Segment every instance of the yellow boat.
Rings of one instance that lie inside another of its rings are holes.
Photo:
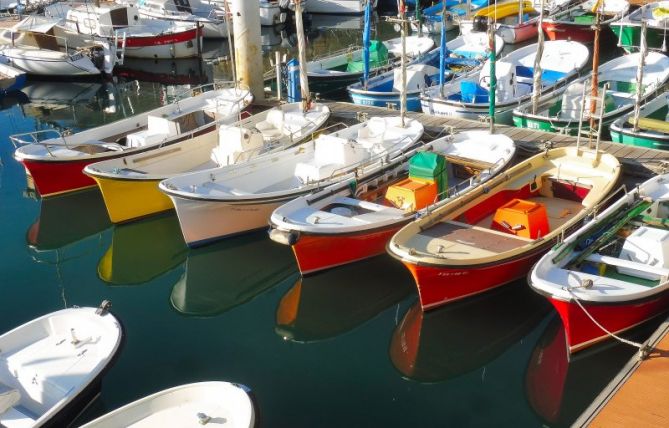
[[[528,40],[537,36],[537,28],[539,12],[535,10],[531,1],[511,1],[491,5],[478,10],[475,14],[472,21],[462,21],[460,25],[461,31],[465,33],[473,31],[474,23],[480,23],[488,18],[493,18],[496,22],[496,33],[508,44],[514,44]],[[522,13],[519,12],[522,4]]]
[[[493,18],[500,20],[504,18],[518,15],[520,6],[520,2],[514,1],[506,2],[495,4],[479,9],[473,16],[479,16]],[[531,1],[525,1],[522,3],[523,9],[523,13],[529,13],[527,14],[537,13]]]

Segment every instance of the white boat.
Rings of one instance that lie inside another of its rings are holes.
[[[214,5],[196,0],[181,1],[179,0],[143,0],[139,1],[129,0],[124,0],[126,3],[133,4],[137,7],[142,17],[146,18],[185,23],[193,25],[200,25],[204,38],[227,38],[228,32],[224,11]],[[230,33],[232,34],[234,28],[230,27]]]
[[[1,57],[0,60],[0,94],[4,94],[8,92],[19,90],[25,85],[26,79],[26,74],[24,71],[5,63]]]
[[[300,197],[281,206],[272,213],[270,220],[270,237],[280,243],[291,245],[301,273],[306,274],[353,262],[384,253],[388,241],[395,232],[421,214],[459,196],[484,183],[506,167],[515,153],[514,143],[509,137],[499,134],[490,134],[486,131],[467,131],[440,138],[424,145],[389,164],[380,173],[365,180],[356,180],[354,186],[349,183],[340,183],[312,194]],[[429,174],[425,174],[429,160],[433,162]],[[434,177],[434,185],[426,180],[427,175]]]
[[[287,0],[279,1],[281,0],[260,0],[259,4],[260,8],[260,20],[261,26],[273,26],[282,24],[286,22],[288,7],[283,7],[282,4],[287,2]],[[226,3],[229,9],[232,5],[232,0],[207,0],[210,4],[214,5],[220,9],[225,11]],[[306,0],[302,2],[306,4]]]
[[[114,47],[115,56],[124,57],[162,59],[197,57],[201,51],[201,29],[196,25],[190,22],[180,22],[152,19],[141,19],[139,10],[135,6],[110,3],[104,3],[99,6],[70,2],[54,4],[45,8],[45,15],[62,20],[62,31],[64,36],[72,37],[76,36],[102,39]],[[121,51],[116,54],[116,48]]]
[[[84,425],[80,428],[103,428],[132,427],[136,428],[163,427],[175,427],[224,426],[232,428],[252,428],[255,423],[255,417],[254,406],[247,387],[233,383],[218,381],[209,381],[178,386],[151,395],[126,405]]]
[[[32,75],[55,77],[80,77],[101,75],[101,71],[94,63],[92,59],[83,52],[68,45],[67,40],[56,33],[59,20],[49,19],[37,16],[28,16],[11,28],[3,30],[0,36],[0,55],[4,57],[10,65]]]
[[[151,151],[150,155],[138,153],[94,163],[84,168],[84,173],[95,179],[101,191],[110,217],[113,223],[125,222],[173,208],[172,201],[157,188],[160,181],[186,173],[211,169],[244,162],[259,156],[285,149],[301,142],[318,130],[326,122],[330,112],[327,106],[314,103],[308,111],[303,113],[300,102],[278,106],[232,125],[220,124],[217,132],[209,132]]]
[[[444,86],[443,97],[438,86],[429,88],[421,97],[422,112],[432,115],[462,117],[476,120],[489,114],[490,65],[488,60],[480,70],[453,80]],[[533,44],[514,51],[498,60],[496,64],[495,118],[497,122],[510,124],[514,108],[530,101],[534,83],[534,67],[538,44]],[[568,84],[568,82],[578,75],[587,62],[589,55],[588,48],[577,42],[559,40],[545,42],[543,54],[540,61],[541,75],[541,93],[547,95]]]
[[[160,189],[170,197],[175,206],[184,238],[188,246],[196,246],[218,239],[266,227],[270,214],[279,206],[295,198],[355,176],[363,177],[376,172],[393,158],[412,148],[423,132],[423,126],[417,120],[407,119],[403,128],[400,116],[374,117],[367,121],[330,134],[320,136],[315,140],[277,153],[259,157],[245,163],[171,178],[160,183]]]
[[[197,134],[215,131],[215,121],[232,123],[237,120],[239,112],[251,102],[252,97],[249,90],[217,83],[213,86],[216,90],[209,91],[130,117],[71,135],[63,135],[53,129],[43,130],[11,136],[10,139],[17,147],[13,157],[23,164],[39,192],[43,197],[94,186],[96,182],[82,173],[83,168],[90,163],[134,153],[142,153],[165,145],[169,145]]]
[[[48,314],[28,322],[0,336],[0,426],[8,428],[20,428],[44,426],[66,426],[88,401],[98,393],[102,377],[119,352],[122,339],[122,328],[117,319],[109,312],[106,300],[99,309],[86,307],[65,309]]]
[[[367,0],[309,0],[308,7],[308,12],[316,14],[363,14]],[[373,2],[373,8],[376,8],[378,0],[368,0]]]
[[[513,0],[497,3],[495,3],[477,10],[472,19],[464,19],[459,22],[460,31],[464,34],[474,31],[481,31],[487,29],[487,19],[494,19],[496,23],[496,33],[503,39],[506,44],[513,44],[522,42],[536,37],[539,13],[535,8],[533,2],[528,0]]]

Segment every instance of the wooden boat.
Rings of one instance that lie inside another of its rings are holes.
[[[421,15],[421,20],[420,24],[424,33],[433,34],[439,34],[444,24],[446,31],[451,31],[457,26],[459,21],[463,19],[471,19],[471,14],[488,5],[489,0],[446,0],[446,6],[447,10],[445,20],[443,16],[443,2],[439,2],[423,9]],[[412,22],[412,28],[417,31],[418,29],[418,22]]]
[[[209,246],[190,250],[183,266],[184,273],[173,286],[170,296],[171,307],[182,315],[196,317],[212,317],[226,312],[251,300],[269,290],[293,282],[298,273],[289,249],[276,245],[268,240],[264,232],[260,231],[221,241]],[[216,266],[221,272],[225,272],[225,276],[211,275],[211,266]],[[248,268],[248,259],[262,265],[262,269]],[[177,221],[176,232],[182,240]]]
[[[55,130],[40,130],[28,133],[14,135],[9,138],[17,148],[13,157],[23,164],[41,196],[46,197],[97,185],[95,181],[83,173],[83,168],[90,163],[123,156],[134,153],[143,153],[202,133],[211,132],[216,129],[215,120],[232,122],[252,98],[249,91],[217,83],[211,86],[217,89],[188,98],[130,117],[71,135],[63,135]]]
[[[648,48],[667,52],[667,45],[669,42],[669,1],[659,1],[646,4],[618,20],[611,23],[610,26],[618,39],[618,43],[628,52],[638,51],[641,43],[641,31],[642,22],[646,22],[646,37]]]
[[[158,187],[172,199],[177,212],[186,243],[190,246],[200,245],[210,241],[266,227],[270,215],[279,206],[291,200],[336,183],[356,177],[363,179],[384,169],[386,165],[412,148],[423,134],[423,126],[417,120],[407,119],[403,128],[401,117],[374,117],[367,121],[333,133],[319,136],[315,141],[299,145],[276,153],[258,157],[241,164],[182,175],[162,181]]]
[[[270,217],[270,237],[280,243],[291,245],[301,273],[307,274],[383,254],[388,241],[395,232],[418,216],[462,195],[488,180],[505,168],[515,153],[515,147],[512,139],[500,134],[491,135],[486,131],[467,131],[444,137],[427,144],[390,164],[379,174],[364,180],[357,179],[354,183],[344,183],[295,199],[276,209]]]
[[[488,40],[487,34],[475,32],[460,36],[446,44],[450,55],[446,60],[447,69],[445,73],[446,81],[481,67],[487,58]],[[369,79],[366,91],[362,82],[355,83],[347,87],[351,100],[356,104],[383,107],[393,106],[399,110],[401,79],[401,70],[397,68]],[[407,67],[407,111],[421,111],[420,95],[426,88],[437,85],[439,81],[439,71],[440,53],[439,49],[434,49]],[[496,35],[496,50],[499,55],[504,46],[504,41]]]
[[[122,340],[122,329],[117,319],[107,311],[109,305],[106,300],[99,309],[86,307],[65,309],[48,314],[28,322],[0,336],[0,425],[9,428],[49,426],[66,426],[88,402],[99,393],[102,378],[117,356]]]
[[[0,62],[0,94],[5,94],[9,92],[20,90],[25,85],[26,79],[26,73],[8,64]]]
[[[368,1],[372,1],[372,7],[376,8],[378,0],[308,0],[308,12],[316,14],[363,14],[366,2]]]
[[[363,265],[350,265],[318,275],[297,279],[294,284],[281,298],[276,308],[275,321],[275,333],[284,340],[299,343],[311,343],[331,339],[356,329],[403,301],[413,293],[411,277],[403,270],[402,266],[386,258],[373,258]]]
[[[550,306],[542,303],[524,284],[515,284],[496,291],[427,312],[423,312],[419,303],[412,305],[404,315],[393,332],[388,352],[393,365],[404,377],[420,382],[440,382],[460,376],[488,365],[526,337],[549,311]]]
[[[231,427],[252,428],[255,424],[255,414],[253,401],[249,395],[250,391],[247,387],[238,384],[220,381],[211,381],[182,385],[161,391],[128,404],[82,426],[82,428],[142,427],[173,426],[185,427],[212,424],[225,424]]]
[[[476,28],[478,30],[487,26],[486,19],[491,18],[496,19],[496,33],[508,44],[513,44],[522,42],[536,37],[539,12],[535,9],[532,1],[526,0],[517,1],[511,0],[484,7],[475,12],[472,20],[460,20],[460,29],[462,33],[467,33],[472,31]]]
[[[404,263],[413,275],[417,285],[421,306],[425,310],[488,291],[526,275],[533,263],[554,244],[555,240],[565,232],[578,226],[588,214],[592,212],[614,186],[620,175],[620,164],[612,155],[571,147],[548,150],[516,165],[463,197],[450,201],[404,227],[393,236],[388,246],[390,254]]]
[[[362,48],[352,47],[318,59],[307,62],[307,73],[310,87],[312,91],[324,95],[334,93],[349,85],[358,81],[363,75]],[[370,68],[373,75],[398,66],[401,55],[401,37],[380,42],[372,40],[370,49],[371,53]],[[435,42],[429,37],[410,36],[406,38],[407,56],[413,58],[419,57],[431,50]]]
[[[57,33],[57,26],[60,21],[37,16],[28,16],[11,28],[4,29],[0,35],[0,56],[4,58],[4,62],[30,75],[54,77],[83,77],[98,76],[102,73],[90,57],[80,50],[68,45],[67,40]],[[99,49],[95,49],[98,59],[102,54]]]
[[[421,97],[422,112],[433,115],[462,117],[478,120],[481,116],[489,116],[490,69],[488,60],[480,70],[453,80],[444,85],[443,97],[438,86],[427,89]],[[534,67],[538,44],[533,44],[514,51],[498,60],[496,64],[495,118],[497,123],[511,123],[513,110],[520,105],[528,104],[531,99],[534,85]],[[545,42],[543,54],[540,61],[541,75],[541,93],[547,96],[562,87],[579,74],[588,60],[588,48],[577,42],[560,40]]]
[[[585,76],[576,80],[559,91],[543,96],[539,101],[536,114],[532,114],[529,104],[516,108],[513,112],[513,122],[515,126],[547,131],[576,134],[579,128],[584,92],[589,96],[590,88],[589,77]],[[608,85],[605,97],[605,103],[602,119],[602,126],[604,130],[616,119],[633,110],[635,101],[637,71],[639,64],[639,52],[615,58],[599,66],[598,78],[599,86]],[[647,52],[643,72],[643,92],[641,96],[642,103],[658,94],[669,79],[669,58],[659,52]],[[583,117],[585,124],[589,121],[590,114],[587,105]]]
[[[634,120],[633,113],[629,113],[620,117],[610,125],[611,141],[637,146],[646,147],[664,150],[669,150],[669,91],[667,91],[646,102],[640,109],[640,113],[638,123],[638,128],[634,130]]]
[[[62,28],[64,35],[73,38],[77,36],[87,38],[94,37],[106,40],[114,49],[115,56],[140,58],[163,59],[196,57],[200,54],[202,30],[196,25],[191,22],[178,22],[140,18],[140,11],[136,6],[111,3],[104,3],[98,6],[65,2],[53,4],[45,9],[45,13],[49,16],[63,20]]]
[[[596,0],[590,0],[563,11],[545,17],[542,23],[542,28],[549,40],[571,40],[583,43],[593,43],[594,37],[594,26],[596,22],[596,13],[593,8],[597,2]],[[629,4],[627,0],[604,0],[601,12],[600,24],[603,30],[602,37],[611,40],[614,34],[608,29],[609,24],[628,12]]]
[[[651,179],[629,192],[605,210],[542,257],[533,269],[530,278],[531,288],[545,296],[554,305],[565,327],[567,344],[571,353],[579,351],[597,342],[610,338],[609,332],[617,334],[669,310],[669,260],[665,248],[669,236],[667,218],[669,214],[665,201],[669,196],[669,175],[665,174]]]
[[[87,165],[83,172],[94,179],[100,188],[111,220],[115,223],[126,222],[167,210],[173,209],[172,200],[157,188],[160,181],[183,174],[237,164],[259,156],[283,150],[312,136],[326,121],[330,112],[327,106],[314,103],[308,111],[302,112],[301,103],[292,103],[279,106],[232,125],[220,124],[216,132],[209,132],[152,150],[149,154],[142,152],[105,160]]]

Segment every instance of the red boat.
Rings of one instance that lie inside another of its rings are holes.
[[[663,201],[669,198],[669,175],[662,175],[649,180],[614,203],[591,222],[570,236],[559,246],[553,249],[538,262],[531,274],[531,286],[539,293],[546,296],[556,309],[562,319],[566,332],[566,339],[570,352],[575,352],[610,337],[610,333],[616,334],[627,330],[669,310],[669,223],[666,219],[667,213]]]
[[[390,254],[402,261],[411,272],[417,284],[421,306],[425,310],[487,291],[525,276],[536,259],[551,247],[565,231],[576,228],[590,211],[602,201],[618,180],[620,172],[619,162],[611,155],[570,147],[549,150],[522,162],[461,198],[450,201],[401,229],[391,240],[388,247]]]
[[[595,33],[594,26],[596,22],[596,14],[592,10],[594,2],[588,1],[565,11],[550,16],[544,19],[542,23],[542,28],[549,40],[570,40],[583,43],[593,43]],[[601,29],[600,38],[605,38],[612,39],[613,33],[608,27],[610,23],[620,18],[629,9],[629,3],[625,0],[609,0],[604,3],[604,8],[601,14],[600,23]]]

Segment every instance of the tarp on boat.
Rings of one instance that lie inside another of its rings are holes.
[[[370,41],[370,69],[377,68],[386,64],[388,59],[388,49],[381,41],[375,40]],[[362,60],[358,60],[356,61],[350,61],[347,66],[347,72],[362,72],[364,66]]]

